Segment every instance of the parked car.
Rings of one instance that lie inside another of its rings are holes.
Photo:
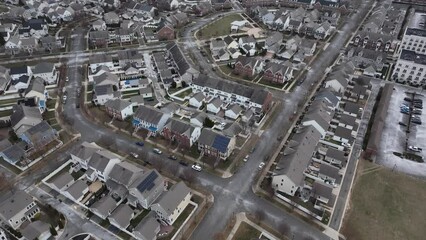
[[[402,123],[404,122],[399,122],[399,125],[406,127],[408,125],[404,123]]]
[[[412,119],[411,122],[417,124],[421,125],[422,123],[422,121],[418,119]]]
[[[130,155],[134,157],[134,158],[138,158],[140,156],[136,153],[132,152],[130,152]]]
[[[404,101],[411,102],[413,101],[412,98],[406,97],[405,96]]]
[[[188,166],[188,163],[183,160],[180,160],[179,163],[180,164],[184,166]]]
[[[262,169],[265,165],[265,163],[263,162],[261,162],[258,167],[260,171],[260,169]]]
[[[67,100],[67,96],[65,95],[63,95],[62,102],[64,104],[65,104]]]
[[[177,157],[173,155],[171,155],[170,154],[169,159],[173,160],[177,160]]]
[[[155,148],[154,147],[153,152],[159,155],[163,154],[162,153],[162,151],[157,148]]]
[[[143,147],[144,145],[144,143],[142,142],[136,142],[136,145]]]
[[[191,166],[191,167],[193,167],[191,168],[199,172],[201,172],[202,169],[201,166],[200,166],[196,164]]]
[[[247,162],[249,158],[249,154],[248,156],[247,154],[243,160],[245,162]]]
[[[408,149],[415,152],[420,152],[423,150],[421,148],[414,146],[409,146]]]

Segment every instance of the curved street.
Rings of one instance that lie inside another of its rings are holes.
[[[320,231],[297,217],[279,208],[253,193],[252,186],[258,173],[257,166],[263,161],[265,156],[272,156],[277,149],[279,143],[276,139],[287,132],[292,124],[288,119],[299,106],[303,105],[311,91],[313,84],[321,80],[327,67],[331,65],[348,39],[371,7],[372,1],[363,2],[361,7],[342,28],[334,38],[326,50],[320,54],[311,67],[306,79],[301,86],[298,86],[294,92],[286,94],[282,93],[278,94],[274,92],[274,97],[284,102],[281,109],[276,109],[279,113],[268,129],[261,134],[256,149],[252,154],[250,160],[237,171],[231,178],[223,179],[205,172],[197,173],[197,184],[213,194],[214,198],[214,204],[192,235],[192,239],[213,239],[215,235],[223,230],[229,218],[235,213],[242,212],[253,212],[261,208],[265,213],[265,223],[276,229],[283,220],[290,226],[295,239],[302,239],[307,235],[319,239],[330,239]],[[148,146],[141,148],[134,144],[135,139],[125,135],[119,134],[104,126],[93,122],[82,113],[83,109],[74,107],[78,100],[76,91],[84,80],[74,67],[81,64],[80,54],[74,54],[70,60],[68,75],[70,80],[67,84],[68,101],[64,106],[64,113],[73,119],[72,127],[82,135],[80,141],[96,141],[102,138],[115,139],[118,148],[130,152],[145,152],[148,156],[152,156],[152,149]],[[211,66],[197,49],[197,43],[193,36],[194,31],[209,23],[208,19],[187,28],[185,32],[184,50],[192,53],[200,66],[210,66],[203,69],[211,76],[218,77],[215,72],[211,71]],[[74,38],[71,48],[74,53],[82,50],[84,38],[83,34],[78,34],[81,29],[75,29],[75,34],[80,37]],[[182,171],[184,167],[173,161],[167,160],[164,155],[160,158],[156,158],[168,165],[172,165],[176,171]]]

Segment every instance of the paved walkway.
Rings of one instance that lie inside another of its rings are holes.
[[[227,238],[227,240],[232,240],[242,222],[244,222],[248,224],[259,231],[260,232],[266,237],[272,240],[279,240],[279,238],[277,238],[273,235],[264,229],[247,218],[245,212],[240,213],[236,214],[236,222],[234,226],[231,231],[231,232]]]

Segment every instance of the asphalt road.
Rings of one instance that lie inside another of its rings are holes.
[[[299,103],[304,103],[313,83],[321,79],[326,68],[330,66],[349,36],[356,28],[372,1],[363,3],[361,8],[343,28],[333,40],[327,50],[321,54],[312,66],[304,83],[293,92],[289,94],[283,94],[279,96],[284,102],[282,109],[276,109],[279,113],[277,118],[261,136],[255,151],[251,155],[250,160],[242,166],[236,174],[230,178],[223,179],[204,172],[197,173],[197,183],[213,194],[215,203],[192,235],[192,239],[213,239],[214,235],[222,231],[228,219],[234,214],[242,211],[253,212],[259,209],[263,210],[266,216],[264,222],[276,229],[283,220],[290,226],[296,240],[301,239],[308,235],[318,239],[329,239],[324,234],[307,223],[264,200],[253,193],[252,188],[259,163],[264,161],[264,157],[272,155],[279,143],[275,139],[287,132],[291,124],[288,118],[292,115]],[[92,122],[81,113],[82,109],[74,107],[77,100],[76,91],[81,85],[82,75],[78,74],[74,67],[81,65],[82,58],[87,57],[81,48],[85,36],[77,34],[83,29],[77,29],[75,33],[79,36],[73,39],[72,49],[75,54],[69,55],[71,59],[68,74],[70,80],[67,84],[68,100],[64,107],[64,113],[74,119],[72,128],[81,133],[81,141],[97,141],[103,138],[115,139],[117,147],[126,151],[144,152],[152,156],[152,149],[148,146],[141,148],[134,144],[134,139],[114,132],[110,129]],[[185,51],[192,51],[198,62],[207,72],[210,76],[219,77],[211,69],[210,63],[206,62],[204,57],[197,51],[196,44],[192,36],[191,30],[199,28],[211,20],[199,20],[194,26],[187,28],[184,34],[186,42]],[[184,167],[173,161],[168,160],[165,156],[161,156],[158,160],[172,166],[178,171],[183,171]]]

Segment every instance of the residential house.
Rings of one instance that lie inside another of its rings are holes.
[[[111,84],[108,84],[104,85],[97,85],[94,87],[92,99],[93,103],[97,105],[103,105],[108,101],[114,99],[120,98],[121,96],[120,92],[118,92],[114,90],[115,86]]]
[[[31,54],[36,50],[37,50],[38,46],[38,39],[37,39],[33,37],[28,37],[30,38],[22,38],[20,41],[20,49]]]
[[[236,60],[235,64],[234,73],[245,77],[252,77],[254,76],[259,65],[260,65],[259,60],[253,57],[239,56]]]
[[[239,47],[238,42],[234,40],[231,36],[227,36],[222,40],[224,41],[226,45],[226,49],[228,50],[233,49],[238,49]]]
[[[351,102],[345,102],[345,104],[343,108],[343,113],[346,114],[350,115],[354,117],[359,117],[363,109],[359,104]]]
[[[133,115],[133,104],[128,101],[123,100],[119,99],[110,99],[112,100],[108,100],[105,104],[105,109],[108,114],[115,119],[122,120],[122,121],[126,119],[128,117]]]
[[[340,100],[338,96],[335,92],[333,92],[331,88],[322,88],[315,96],[315,100],[323,100],[327,102],[329,106],[335,109],[339,107]]]
[[[87,142],[83,142],[82,144],[73,151],[70,153],[72,161],[80,164],[82,168],[87,169],[89,168],[88,163],[90,159],[94,153],[103,149],[99,146],[92,142],[92,143]]]
[[[353,116],[346,114],[341,114],[341,115],[338,121],[338,126],[346,128],[352,130],[356,130],[358,125],[357,120],[357,118]]]
[[[47,24],[44,19],[31,19],[29,20],[24,22],[19,30],[19,35],[23,38],[27,38],[33,36],[38,39],[43,36],[46,36],[48,33],[48,28]]]
[[[98,179],[105,182],[109,179],[109,175],[113,169],[114,165],[121,162],[120,156],[105,149],[101,149],[92,153],[87,162],[83,160],[79,162],[83,168],[87,169],[86,173],[86,177],[90,180],[94,181],[94,180]]]
[[[336,141],[343,143],[352,143],[354,137],[351,130],[343,127],[337,126],[332,137],[333,140]]]
[[[46,102],[49,96],[44,84],[44,80],[42,78],[38,77],[33,80],[29,86],[25,91],[25,101],[30,101],[39,108],[40,112],[42,112],[42,113],[46,110],[47,106],[46,107]]]
[[[184,182],[181,181],[173,186],[169,191],[163,193],[158,200],[158,201],[151,206],[151,210],[155,212],[158,219],[167,224],[172,225],[189,204],[192,194],[190,189],[186,186]]]
[[[7,162],[15,166],[23,167],[22,166],[22,162],[26,160],[27,158],[26,149],[26,145],[23,141],[13,145],[11,143],[8,145],[3,146],[1,150],[0,151],[0,157],[1,157]]]
[[[44,50],[49,51],[54,51],[65,47],[65,44],[62,43],[61,39],[57,38],[54,36],[53,36],[47,35],[49,36],[41,37],[40,40],[41,46]]]
[[[348,85],[349,81],[349,75],[343,72],[332,72],[326,79],[325,87],[333,89],[333,91],[337,92],[338,93],[343,93]]]
[[[129,188],[128,202],[131,206],[139,208],[149,209],[151,206],[164,190],[164,180],[162,176],[157,172],[158,171],[154,169],[147,171],[141,176],[133,182]]]
[[[104,21],[100,19],[97,20],[93,22],[92,23],[92,29],[95,31],[105,31],[107,28],[105,21]]]
[[[217,114],[221,109],[223,105],[223,101],[218,97],[213,99],[207,104],[207,111],[212,113]]]
[[[105,30],[101,31],[93,31],[89,32],[89,41],[91,46],[96,47],[107,47],[110,42],[111,44],[110,36],[109,32]]]
[[[270,109],[272,100],[272,94],[268,91],[264,89],[247,87],[239,84],[232,83],[218,79],[209,77],[205,75],[200,75],[192,81],[191,87],[194,92],[202,92],[208,96],[213,98],[218,97],[227,104],[236,103],[242,106],[246,109],[251,108],[255,111],[256,114],[261,114],[266,112]]]
[[[164,126],[162,131],[162,135],[167,139],[171,141],[176,142],[180,148],[190,148],[198,139],[201,133],[201,128],[199,127],[195,127],[185,122],[178,120],[170,118]]]
[[[189,99],[189,105],[197,108],[200,108],[203,104],[206,98],[206,96],[201,92],[199,92],[195,94]]]
[[[45,222],[38,220],[37,220],[30,223],[25,227],[21,230],[22,236],[26,239],[31,239],[46,240],[51,238],[52,236],[50,229],[51,225]]]
[[[106,24],[107,25],[116,25],[120,23],[120,18],[117,13],[113,12],[109,12],[105,13],[103,17]]]
[[[227,117],[231,119],[235,120],[241,115],[243,110],[240,105],[236,104],[232,104],[231,106],[230,104],[227,110],[225,110],[225,117]]]
[[[88,191],[89,191],[89,187],[86,182],[85,180],[80,179],[78,180],[77,180],[68,188],[63,192],[63,195],[75,202],[75,203],[80,204],[80,202]]]
[[[20,136],[21,139],[28,144],[28,145],[36,150],[39,150],[46,146],[52,142],[58,139],[58,136],[56,130],[51,127],[46,121],[43,121],[30,128],[21,135]]]
[[[329,36],[331,35],[333,29],[330,23],[328,22],[324,22],[321,24],[315,29],[314,36],[316,39],[320,39],[324,40],[325,39]]]
[[[133,117],[132,123],[135,128],[143,128],[149,131],[149,133],[155,135],[162,130],[167,120],[172,116],[169,114],[161,112],[159,109],[147,106],[139,106],[135,113]]]
[[[302,121],[302,125],[305,126],[312,126],[318,131],[321,133],[321,138],[325,137],[327,132],[330,125],[330,123],[334,115],[334,111],[324,102],[326,101],[321,101],[316,100],[316,104],[315,102],[310,106],[309,110],[305,115],[305,116]]]
[[[103,197],[94,203],[90,208],[90,210],[100,218],[105,220],[114,210],[117,206],[117,202],[109,195]]]
[[[133,209],[128,206],[130,205],[124,204],[120,204],[112,213],[108,218],[111,224],[120,229],[126,229],[130,224],[130,220],[134,217],[134,213]]]
[[[317,44],[315,40],[304,39],[301,43],[299,47],[300,50],[307,56],[312,56],[314,53],[316,49],[316,46]]]
[[[207,117],[207,115],[203,112],[199,112],[195,113],[191,116],[190,123],[191,124],[198,127],[202,128],[204,124],[204,122]]]
[[[301,45],[302,41],[302,39],[298,36],[297,35],[292,38],[286,41],[285,45],[286,49],[287,50],[291,49],[289,50],[297,51],[298,47]]]
[[[105,66],[109,68],[107,69],[114,70],[115,68],[115,66],[113,62],[112,56],[108,54],[98,54],[94,55],[91,55],[89,58],[89,67],[91,71],[91,73],[96,73],[97,69],[101,66]]]
[[[160,231],[160,224],[155,217],[155,213],[151,211],[148,215],[144,217],[142,221],[134,228],[133,233],[137,239],[150,240],[156,240],[158,235]]]
[[[14,105],[12,109],[12,113],[10,119],[12,128],[17,136],[20,137],[25,132],[32,127],[42,122],[42,117],[40,112],[38,108],[24,106],[22,105]]]
[[[326,163],[322,163],[320,166],[320,169],[318,173],[318,177],[323,180],[324,180],[324,182],[331,184],[335,184],[339,181],[341,177],[339,173],[339,168],[336,167],[332,165],[330,165]]]
[[[232,4],[230,0],[211,0],[211,3],[213,7],[217,10],[230,9],[232,8]]]
[[[274,83],[283,84],[290,80],[293,76],[293,68],[285,65],[272,62],[269,62],[265,67],[264,73],[263,75],[263,79]]]
[[[266,51],[273,54],[278,53],[281,48],[282,40],[283,42],[283,37],[282,33],[278,32],[275,32],[275,33],[268,37],[265,41],[265,45],[264,49],[268,50]]]
[[[256,53],[256,41],[253,36],[247,36],[243,37],[240,37],[238,42],[239,46],[239,48],[249,56],[254,56]]]
[[[166,18],[166,21],[174,27],[182,27],[189,23],[189,19],[186,13],[182,12],[178,12],[178,13],[173,14]]]
[[[6,224],[16,230],[20,227],[22,223],[28,221],[36,215],[40,211],[36,203],[30,195],[25,192],[21,190],[17,190],[15,191],[3,194],[0,200],[0,217],[4,224]]]
[[[325,154],[324,161],[330,163],[330,164],[339,168],[341,168],[346,165],[347,159],[346,155],[345,157],[345,152],[338,150],[334,148],[328,148]]]
[[[301,129],[291,138],[279,160],[273,174],[272,181],[272,186],[277,194],[283,193],[292,196],[294,196],[299,189],[304,186],[304,178],[305,180],[304,172],[310,162],[317,144],[321,137],[321,133],[312,126],[308,126]]]
[[[58,192],[61,192],[66,189],[70,187],[75,181],[72,175],[68,172],[64,172],[54,176],[53,179],[49,179],[49,183],[48,181],[49,186]]]
[[[3,94],[7,89],[11,81],[11,78],[9,73],[10,71],[9,69],[2,66],[0,66],[0,94]]]
[[[56,84],[56,83],[58,79],[58,74],[57,72],[54,64],[49,62],[41,62],[34,66],[34,67],[32,71],[33,76],[42,78],[47,84]]]
[[[9,74],[12,80],[18,80],[20,77],[25,76],[32,76],[32,71],[30,67],[25,65],[21,65],[23,66],[11,67],[9,73]]]
[[[218,158],[225,160],[229,157],[233,150],[235,146],[235,138],[230,138],[223,135],[212,130],[204,128],[201,132],[198,142],[198,150],[202,152],[205,155]]]
[[[332,194],[332,190],[333,190],[332,186],[316,181],[315,181],[312,188],[311,192],[316,201],[315,205],[318,206],[324,205],[329,206],[329,207],[334,205],[331,204],[334,203],[334,195]]]
[[[171,40],[175,39],[175,30],[171,25],[165,24],[160,24],[157,29],[157,39],[161,41],[166,40]]]
[[[140,96],[141,96],[145,99],[152,99],[154,95],[153,96],[153,92],[151,88],[149,87],[147,88],[140,88],[139,91]]]

